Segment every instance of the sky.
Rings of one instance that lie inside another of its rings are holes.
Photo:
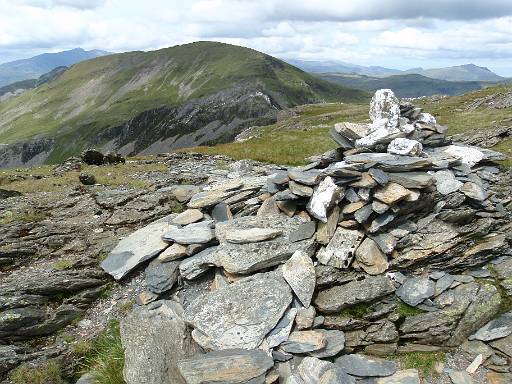
[[[472,63],[486,67],[503,76],[512,76],[512,0],[281,0],[59,0],[0,0],[0,63],[47,52],[55,52],[78,47],[119,52],[135,50],[151,50],[201,40],[220,41],[253,48],[283,59],[324,60],[337,60],[362,65],[376,65],[400,69],[419,67],[429,68]]]

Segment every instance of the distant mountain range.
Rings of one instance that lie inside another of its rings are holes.
[[[374,92],[376,90],[384,88],[388,88],[393,90],[397,96],[406,98],[413,97],[437,95],[459,95],[467,92],[481,89],[493,83],[480,81],[449,81],[430,78],[422,75],[416,74],[393,75],[386,77],[377,77],[355,74],[331,73],[318,73],[317,76],[325,80],[351,88]]]
[[[399,70],[376,66],[364,66],[356,65],[339,61],[316,61],[288,60],[288,62],[308,72],[317,73],[333,73],[354,74],[378,77],[386,77],[396,75],[413,74],[417,74],[434,79],[450,81],[485,81],[500,82],[507,79],[496,74],[485,67],[480,67],[473,64],[469,64],[440,68],[427,69],[419,68],[415,68],[403,71]]]
[[[318,78],[278,59],[255,50],[227,44],[211,42],[197,42],[149,52],[130,52],[100,57],[73,65],[54,80],[0,103],[0,143],[8,145],[0,145],[0,168],[45,163],[54,163],[78,154],[85,148],[93,146],[106,151],[113,150],[127,155],[160,153],[172,149],[230,141],[245,128],[256,125],[267,125],[276,122],[278,110],[308,103],[333,102],[368,101],[370,95],[363,91],[350,89]]]
[[[76,63],[86,60],[110,54],[109,52],[98,50],[91,50],[87,51],[80,48],[54,53],[45,53],[31,58],[18,60],[0,64],[0,87],[24,80],[33,79],[37,79],[42,75],[49,72],[58,67],[64,66],[68,67]]]

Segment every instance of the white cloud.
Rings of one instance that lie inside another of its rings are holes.
[[[186,3],[178,0],[34,0],[0,0],[0,62],[45,52],[80,47],[88,49],[95,48],[117,51],[154,49],[197,40],[217,40],[250,47],[279,57],[292,58],[354,61],[359,64],[405,67],[422,65],[427,67],[443,64],[460,64],[461,60],[504,69],[512,57],[510,34],[512,24],[512,0],[435,0],[414,2],[402,0],[346,0],[342,1],[322,0],[258,0],[192,0]]]

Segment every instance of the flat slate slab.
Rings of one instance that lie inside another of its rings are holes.
[[[212,292],[205,293],[193,301],[186,309],[185,318],[194,328],[192,335],[197,342],[204,348],[212,350],[220,350],[236,348],[251,349],[257,348],[266,335],[276,326],[292,301],[291,289],[282,277],[275,273],[253,275]]]
[[[305,251],[309,256],[313,250],[313,238],[291,242],[291,234],[298,230],[303,222],[298,218],[289,218],[281,216],[263,217],[247,216],[217,224],[215,231],[220,244],[215,252],[216,256],[216,265],[224,268],[228,273],[246,274],[277,265],[284,262],[290,258],[295,251]],[[245,231],[253,228],[264,229],[283,232],[282,234],[272,239],[253,243],[235,244],[230,242],[230,234],[237,231]]]
[[[351,354],[349,355],[344,355],[336,359],[335,364],[339,366],[342,370],[351,375],[362,377],[383,377],[392,375],[396,372],[397,366],[395,362],[371,357],[360,354]]]
[[[156,256],[170,245],[162,240],[162,236],[176,227],[164,220],[159,220],[140,229],[120,241],[116,247],[112,250],[104,261],[100,265],[103,269],[117,280],[121,279],[133,269],[142,263]]]

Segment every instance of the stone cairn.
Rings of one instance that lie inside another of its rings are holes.
[[[493,151],[452,144],[446,136],[446,129],[431,115],[410,104],[401,105],[391,90],[377,90],[370,104],[370,124],[337,123],[330,133],[339,148],[311,158],[306,166],[287,169],[269,165],[255,172],[248,161],[238,162],[239,169],[223,180],[213,180],[202,187],[182,184],[169,189],[188,209],[150,224],[122,240],[101,266],[118,280],[145,261],[152,259],[145,271],[146,291],[137,298],[137,305],[120,326],[126,357],[124,374],[127,384],[156,383],[353,383],[374,377],[376,383],[420,383],[417,370],[399,371],[395,362],[377,357],[415,351],[437,351],[462,345],[475,358],[471,367],[455,375],[466,376],[485,362],[486,368],[503,373],[509,371],[512,355],[512,313],[501,310],[502,295],[497,287],[512,295],[512,286],[505,279],[512,270],[510,243],[510,218],[504,206],[511,198],[499,195],[500,170],[493,162],[504,157]]]

